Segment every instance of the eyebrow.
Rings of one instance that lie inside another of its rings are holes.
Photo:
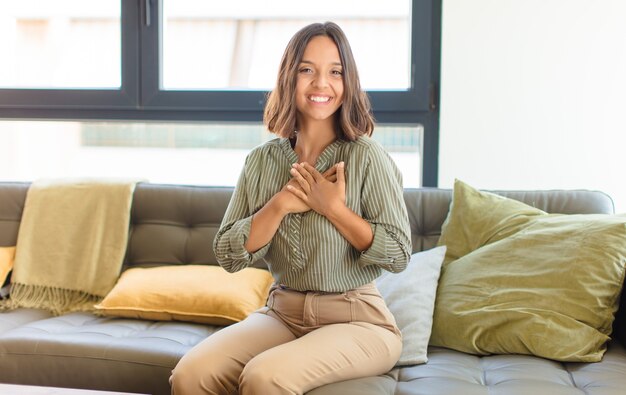
[[[313,65],[314,63],[311,61],[305,60],[303,60],[299,63],[304,63]],[[342,66],[343,65],[339,62],[333,62],[330,64],[338,66]]]

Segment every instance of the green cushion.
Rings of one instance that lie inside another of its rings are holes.
[[[476,354],[529,354],[561,361],[599,361],[606,349],[623,281],[626,262],[626,217],[614,215],[574,215],[548,214],[519,202],[475,189],[456,180],[451,210],[443,228],[439,245],[447,245],[448,251],[439,282],[430,344]]]

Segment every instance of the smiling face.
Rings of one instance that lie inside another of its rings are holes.
[[[313,122],[320,121],[333,122],[333,116],[342,104],[344,87],[343,82],[343,71],[338,49],[333,40],[327,36],[315,36],[309,42],[306,47],[301,61],[298,66],[296,89],[296,104],[298,115],[298,127],[303,127]]]

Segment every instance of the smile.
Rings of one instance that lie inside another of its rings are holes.
[[[308,96],[308,99],[314,102],[319,103],[325,103],[330,101],[332,97],[326,96],[310,95],[312,96]]]

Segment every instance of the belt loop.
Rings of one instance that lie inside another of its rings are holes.
[[[305,294],[305,298],[303,312],[303,324],[306,326],[317,326],[317,321],[316,310],[315,305],[317,301],[316,297],[317,295],[313,292],[308,292]]]

